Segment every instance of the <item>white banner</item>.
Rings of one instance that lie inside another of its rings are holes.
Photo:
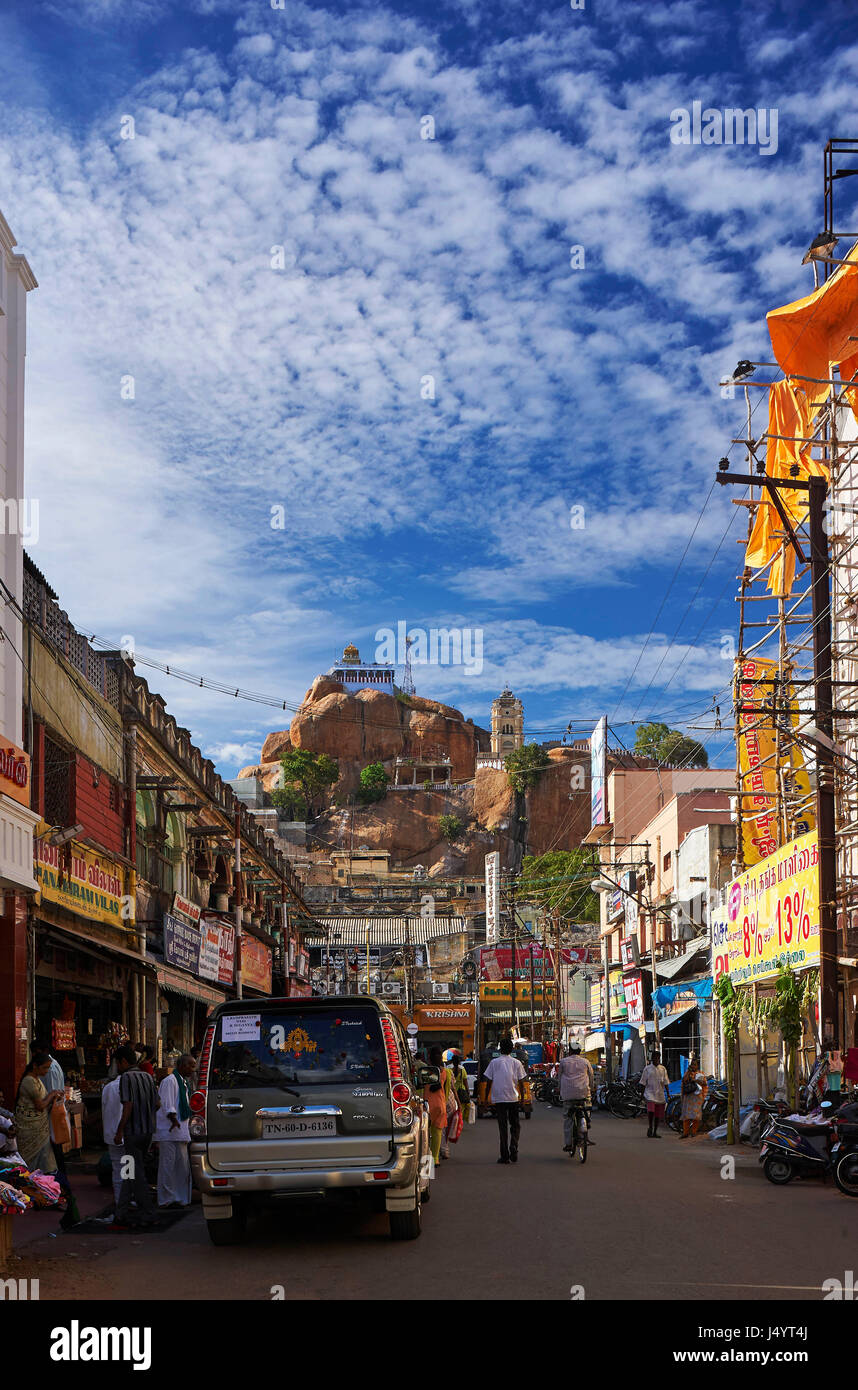
[[[605,800],[607,727],[607,717],[603,716],[597,723],[590,740],[591,758],[591,826],[605,824],[607,819]]]
[[[495,943],[499,936],[500,908],[500,855],[498,851],[485,855],[485,882],[486,890],[485,894],[486,910],[486,943]]]

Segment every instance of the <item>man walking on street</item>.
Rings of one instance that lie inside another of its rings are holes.
[[[594,1076],[592,1066],[581,1054],[580,1042],[573,1041],[568,1048],[567,1056],[563,1058],[559,1064],[559,1077],[561,1101],[565,1102],[567,1106],[564,1116],[564,1152],[573,1152],[576,1124],[575,1107],[570,1102],[584,1100],[590,1102],[594,1086]],[[595,1142],[588,1137],[588,1141],[591,1145]]]
[[[660,1064],[660,1054],[655,1050],[651,1056],[651,1062],[643,1070],[640,1077],[640,1084],[644,1090],[644,1098],[646,1102],[649,1122],[647,1133],[648,1137],[660,1138],[658,1131],[659,1122],[664,1118],[667,1091],[669,1084],[668,1074],[664,1066]]]
[[[162,1080],[159,1090],[160,1107],[157,1119],[157,1137],[159,1153],[157,1195],[159,1207],[175,1209],[190,1206],[192,1189],[191,1173],[188,1152],[190,1115],[187,1079],[193,1074],[196,1064],[192,1056],[188,1054],[180,1058],[173,1071]]]
[[[486,1069],[485,1076],[488,1086],[486,1102],[494,1108],[499,1128],[500,1156],[497,1163],[506,1164],[517,1162],[520,1132],[519,1104],[522,1097],[522,1083],[527,1074],[521,1062],[513,1054],[513,1038],[506,1036],[500,1042],[501,1055],[493,1059]]]
[[[116,1056],[119,1075],[119,1097],[122,1107],[114,1142],[123,1146],[121,1169],[123,1177],[115,1221],[116,1226],[130,1226],[132,1198],[136,1203],[136,1223],[146,1226],[156,1225],[156,1214],[145,1176],[145,1158],[152,1141],[159,1102],[153,1078],[139,1068],[135,1051],[128,1044],[117,1049]]]

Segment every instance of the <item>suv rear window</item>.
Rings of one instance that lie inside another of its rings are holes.
[[[257,1021],[254,1015],[221,1016],[212,1057],[209,1086],[227,1088],[262,1087],[295,1084],[319,1085],[349,1084],[355,1082],[386,1082],[388,1078],[385,1050],[377,1014],[370,1009],[342,1008],[263,1012]]]

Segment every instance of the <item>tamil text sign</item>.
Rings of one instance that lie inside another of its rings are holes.
[[[785,960],[796,970],[819,965],[819,921],[818,898],[819,855],[817,831],[811,831],[778,850],[733,881],[725,891],[725,902],[712,913],[713,978],[728,974],[735,985],[772,977],[777,973],[781,961]]]

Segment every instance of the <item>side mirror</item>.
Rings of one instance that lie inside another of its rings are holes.
[[[421,1089],[431,1084],[440,1083],[440,1071],[437,1067],[424,1063],[417,1063],[414,1067],[414,1077],[416,1086]]]

